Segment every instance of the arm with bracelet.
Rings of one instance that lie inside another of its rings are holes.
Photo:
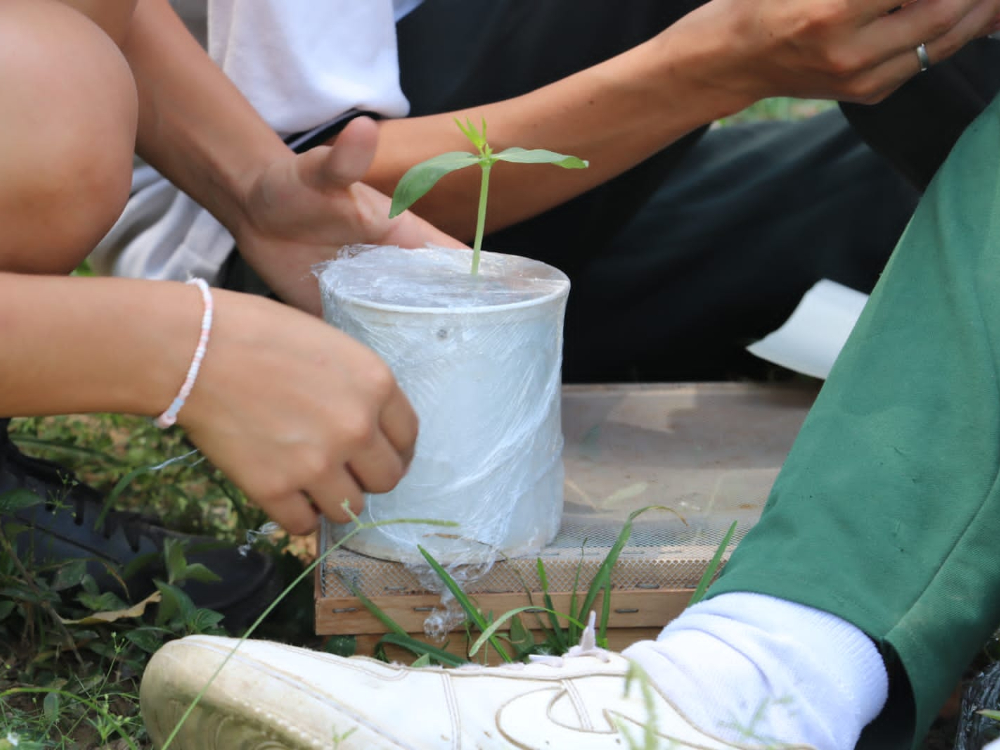
[[[388,368],[374,353],[311,315],[267,299],[180,283],[67,277],[115,219],[127,197],[133,146],[226,221],[244,235],[254,234],[249,208],[276,195],[311,196],[317,231],[314,253],[332,253],[340,242],[374,241],[388,234],[439,234],[414,217],[389,223],[385,196],[356,183],[373,155],[376,131],[372,122],[360,121],[338,146],[298,158],[251,109],[192,40],[194,59],[167,57],[184,52],[183,25],[170,26],[167,2],[141,0],[121,53],[111,38],[80,12],[52,0],[12,0],[0,7],[0,60],[19,72],[0,81],[0,111],[9,113],[6,138],[0,145],[0,328],[6,351],[0,373],[0,414],[14,416],[98,412],[132,413],[179,423],[207,457],[277,521],[296,534],[314,529],[320,513],[345,521],[344,502],[359,511],[366,491],[387,491],[401,478],[408,464],[417,430],[415,415]],[[161,22],[153,36],[147,25]]]

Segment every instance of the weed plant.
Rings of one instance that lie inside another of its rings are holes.
[[[216,575],[202,566],[189,564],[182,546],[169,540],[163,554],[166,574],[153,595],[138,603],[128,603],[114,593],[100,590],[81,559],[45,566],[17,556],[11,542],[20,527],[6,515],[16,508],[43,502],[31,492],[15,491],[0,496],[0,748],[107,748],[149,748],[138,710],[138,682],[149,656],[167,640],[195,633],[222,634],[220,613],[197,608],[178,586],[188,579],[211,580]],[[143,419],[106,415],[99,417],[75,417],[14,420],[11,432],[16,443],[28,452],[56,460],[107,493],[107,507],[132,508],[157,516],[170,528],[245,543],[246,530],[256,528],[266,519],[219,472],[193,454],[180,429],[161,431]],[[281,639],[315,646],[311,619],[312,591],[306,584],[293,591],[294,603],[282,610]],[[267,545],[289,578],[304,568],[285,540]]]
[[[484,118],[479,129],[468,119],[464,125],[456,119],[457,126],[472,145],[476,152],[447,152],[431,158],[412,167],[402,176],[393,193],[389,216],[394,217],[406,210],[429,191],[442,177],[452,172],[471,166],[478,165],[481,171],[481,181],[477,213],[477,221],[473,247],[471,271],[472,275],[478,274],[480,255],[485,230],[486,214],[491,169],[499,161],[524,164],[552,164],[567,169],[581,169],[589,166],[588,162],[577,157],[562,154],[543,149],[524,149],[513,146],[495,154],[487,141],[487,125]]]

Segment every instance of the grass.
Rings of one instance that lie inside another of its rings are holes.
[[[168,562],[171,577],[161,585],[157,596],[135,608],[96,587],[78,561],[54,567],[34,567],[20,562],[6,541],[10,527],[0,533],[0,748],[142,750],[151,747],[138,710],[138,681],[150,654],[166,639],[196,632],[220,632],[218,615],[195,608],[176,586],[186,577],[201,574],[184,560],[183,550],[171,550]],[[11,434],[26,452],[52,459],[76,471],[81,478],[109,495],[116,508],[138,510],[159,517],[168,528],[240,543],[267,520],[220,472],[190,453],[192,448],[179,428],[161,431],[146,419],[117,415],[88,415],[14,420]],[[561,653],[577,641],[590,606],[610,590],[610,570],[631,529],[631,517],[611,555],[568,613],[556,613],[546,588],[545,568],[539,560],[540,602],[495,617],[482,611],[455,586],[454,591],[467,617],[470,658],[489,647],[506,659],[521,659],[530,653]],[[272,621],[263,623],[261,633],[293,644],[323,648],[312,629],[312,590],[305,573],[312,551],[307,540],[280,538],[268,547],[291,579],[301,580]],[[802,118],[834,105],[830,103],[769,99],[720,123]],[[420,663],[459,664],[458,657],[414,639],[368,602],[390,631],[382,641],[409,649]],[[598,638],[605,639],[610,596],[604,596]],[[2,503],[33,502],[29,497],[0,496]],[[526,617],[533,618],[539,642],[521,619]],[[703,579],[706,584],[721,560],[715,559]],[[705,592],[701,585],[691,601]]]
[[[221,633],[218,613],[196,608],[177,586],[185,579],[205,575],[205,570],[189,565],[180,546],[167,549],[168,576],[152,599],[133,607],[110,593],[100,591],[79,560],[56,566],[35,566],[17,559],[7,539],[15,529],[7,520],[0,542],[0,748],[16,739],[18,748],[149,748],[139,714],[137,695],[138,681],[149,655],[167,639],[191,633]],[[157,515],[171,528],[244,544],[247,530],[258,528],[267,519],[215,469],[193,456],[181,430],[160,431],[146,419],[109,415],[14,420],[11,435],[23,450],[57,461],[78,472],[80,477],[106,493],[116,506]],[[267,633],[301,645],[318,646],[311,622],[312,589],[306,582],[293,591],[294,599]],[[265,544],[290,578],[305,567],[294,541],[286,538]],[[27,492],[0,496],[0,510],[6,505],[39,501]]]

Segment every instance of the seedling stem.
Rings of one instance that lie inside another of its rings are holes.
[[[480,166],[482,175],[478,207],[476,231],[473,246],[472,275],[478,275],[481,249],[485,230],[486,212],[491,168],[498,160],[521,163],[550,163],[566,168],[587,168],[588,161],[542,149],[525,150],[514,146],[495,155],[486,140],[486,120],[482,120],[482,127],[479,131],[467,118],[465,126],[456,118],[456,124],[469,141],[475,146],[477,153],[461,152],[450,152],[433,157],[413,167],[405,173],[398,183],[393,195],[390,218],[394,217],[406,210],[430,190],[442,176],[451,172],[475,164]]]

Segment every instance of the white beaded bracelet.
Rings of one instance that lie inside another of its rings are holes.
[[[165,429],[175,424],[180,410],[183,406],[193,387],[206,351],[212,325],[214,304],[210,288],[206,281],[201,278],[192,278],[185,283],[197,285],[201,293],[204,305],[200,336],[194,355],[185,380],[177,396],[166,410],[153,421],[156,426]]]

